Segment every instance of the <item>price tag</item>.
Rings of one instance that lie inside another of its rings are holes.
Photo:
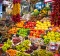
[[[9,2],[7,1],[3,1],[3,4],[9,4]]]
[[[53,0],[45,0],[45,2],[51,2]]]

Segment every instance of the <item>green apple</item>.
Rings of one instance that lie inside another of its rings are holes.
[[[34,11],[34,15],[36,16],[40,13],[39,12],[36,8]]]

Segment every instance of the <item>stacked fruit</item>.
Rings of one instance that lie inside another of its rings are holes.
[[[33,28],[35,27],[36,23],[36,22],[29,21],[23,26],[26,28],[34,29]]]
[[[60,33],[59,32],[55,32],[51,31],[52,32],[48,32],[46,36],[45,34],[43,37],[45,42],[46,41],[50,40],[51,41],[56,42],[60,41]],[[48,42],[46,42],[46,43],[47,43]]]
[[[29,56],[31,55],[24,52],[17,52],[16,56]]]
[[[10,39],[8,39],[6,43],[5,41],[3,47],[2,45],[2,49],[5,53],[7,50],[7,49],[11,47],[12,43]]]
[[[40,11],[40,13],[43,17],[44,16],[48,15],[48,11],[51,9],[48,7],[46,7],[44,8]]]
[[[23,27],[24,23],[24,21],[19,21],[21,22],[17,22],[16,25],[18,27]]]
[[[10,49],[5,52],[7,52],[9,56],[15,56],[17,52],[16,50]]]
[[[12,16],[12,20],[15,22],[19,22],[20,20],[20,0],[13,0],[13,5]]]
[[[34,17],[35,16],[39,15],[39,12],[36,8],[33,13]]]
[[[31,56],[53,56],[53,53],[52,52],[48,52],[45,50],[35,50],[32,54]]]
[[[57,25],[57,26],[60,25],[60,6],[59,8],[60,4],[60,0],[53,0],[54,2],[52,4],[52,9],[53,7],[52,14],[52,19],[51,20],[52,24]]]
[[[59,32],[60,31],[60,27],[52,27],[52,31],[58,31]]]
[[[18,29],[20,28],[13,27],[7,32],[10,34],[16,34]]]
[[[27,29],[23,28],[20,28],[17,32],[18,35],[24,37],[28,36],[29,30],[30,29],[25,28]]]
[[[35,29],[44,30],[48,30],[48,29],[51,25],[52,24],[48,21],[46,21],[42,22],[38,21],[37,20]]]
[[[32,29],[30,32],[29,36],[33,37],[31,36],[38,38],[39,38],[41,34],[44,34],[44,32],[45,31],[41,30]]]
[[[29,40],[24,40],[21,44],[17,45],[16,48],[18,51],[22,51],[23,52],[29,49],[31,44],[31,41]]]

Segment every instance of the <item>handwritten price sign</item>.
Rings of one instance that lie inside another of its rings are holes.
[[[45,2],[51,2],[53,0],[45,0]]]

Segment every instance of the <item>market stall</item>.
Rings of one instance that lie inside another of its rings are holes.
[[[17,0],[13,0],[13,4],[11,5],[13,5],[12,9],[9,14],[10,15],[6,15],[11,17],[9,18],[10,17],[3,19],[5,20],[0,20],[0,50],[1,48],[0,52],[0,56],[60,56],[60,19],[59,15],[60,17],[59,5],[60,1],[58,0],[23,0],[25,1]]]

